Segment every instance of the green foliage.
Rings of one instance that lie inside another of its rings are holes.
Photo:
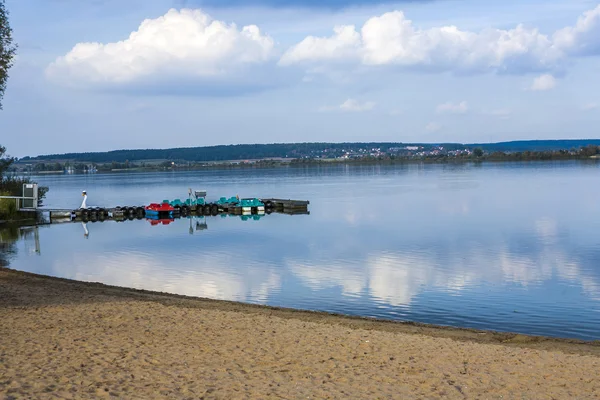
[[[12,64],[16,51],[16,45],[13,44],[12,39],[12,30],[10,27],[8,19],[8,12],[5,7],[4,0],[0,0],[0,111],[2,108],[2,100],[6,88],[6,84],[8,77],[8,71]]]
[[[15,159],[7,155],[6,154],[6,148],[0,145],[0,178],[1,180],[5,173],[13,163]]]
[[[483,150],[480,148],[475,148],[473,151],[473,155],[478,158],[483,156],[484,154]]]
[[[15,217],[17,213],[16,201],[12,199],[0,199],[0,219],[4,220],[7,219],[11,219]],[[10,192],[0,191],[0,196],[11,196]]]
[[[46,195],[49,190],[49,187],[45,186],[38,186],[38,207],[43,205],[43,200],[45,199]]]

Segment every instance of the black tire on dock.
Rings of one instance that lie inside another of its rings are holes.
[[[81,212],[82,219],[84,216],[86,219],[89,215],[89,211],[87,209],[83,209]]]
[[[144,207],[137,207],[136,210],[136,215],[139,217],[144,217],[145,215],[145,211]]]
[[[187,205],[183,205],[181,208],[181,213],[185,215],[187,215],[189,212],[189,207]]]
[[[211,214],[214,216],[218,215],[219,211],[219,209],[218,205],[214,204],[212,204],[211,207]]]
[[[267,201],[264,203],[265,209],[270,209],[274,207],[274,205],[271,201]]]
[[[210,205],[206,204],[203,207],[203,214],[207,216],[211,214],[211,209]]]
[[[107,214],[105,210],[101,210],[104,211],[98,214],[98,218],[100,222],[104,222],[107,216]]]

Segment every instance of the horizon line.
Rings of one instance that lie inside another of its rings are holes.
[[[93,154],[112,153],[124,151],[161,151],[187,149],[205,149],[221,147],[248,146],[290,145],[315,144],[391,144],[414,145],[461,145],[468,146],[491,145],[531,142],[554,142],[567,141],[571,142],[586,141],[600,141],[600,138],[581,138],[577,139],[524,139],[493,142],[480,142],[468,143],[445,141],[447,142],[412,142],[390,141],[376,141],[364,142],[362,141],[348,142],[343,141],[339,142],[284,142],[262,143],[247,143],[227,144],[196,146],[157,148],[128,148],[100,151],[74,151],[61,153],[45,154],[40,154],[33,156],[29,156],[17,157],[17,162],[24,159],[34,159],[40,157],[60,156],[86,154]]]

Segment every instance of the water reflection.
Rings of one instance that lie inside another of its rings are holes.
[[[189,221],[189,227],[188,231],[190,235],[192,235],[200,231],[208,230],[207,218],[204,216],[194,216],[179,217],[176,219],[181,219]],[[252,215],[238,215],[220,214],[219,218],[234,218],[243,221],[258,221],[265,216],[258,214]],[[145,220],[152,226],[168,225],[175,222],[176,218],[145,217]],[[84,238],[89,239],[90,234],[89,227],[90,221],[81,221],[81,226],[82,224]],[[37,229],[37,227],[32,227],[30,228],[20,228],[23,229]],[[19,240],[17,236],[13,241]]]
[[[15,225],[8,225],[0,228],[0,266],[5,267],[9,265],[10,260],[17,256],[16,243],[20,240],[26,244],[25,251],[29,254],[41,255],[39,235],[39,228],[36,226],[23,227]]]
[[[38,228],[41,257],[27,257],[26,244],[34,239],[12,235],[11,268],[74,279],[188,295],[405,320],[590,339],[600,339],[600,240],[596,234],[600,226],[600,207],[588,197],[598,170],[569,163],[562,169],[553,164],[546,168],[484,166],[453,168],[430,167],[310,169],[251,176],[242,171],[218,172],[214,176],[200,175],[208,187],[223,185],[223,179],[246,184],[246,192],[274,194],[273,184],[286,196],[311,199],[311,216],[272,215],[267,218],[206,217],[159,221],[150,220],[79,224],[67,224]],[[156,184],[166,190],[173,185],[172,178]],[[94,192],[114,194],[108,187],[100,185]],[[107,181],[122,191],[128,190],[119,182]],[[52,191],[63,197],[60,185]]]

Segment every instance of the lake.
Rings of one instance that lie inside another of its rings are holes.
[[[55,224],[0,234],[9,268],[64,278],[187,295],[380,318],[582,339],[600,339],[600,163],[556,162],[439,165],[357,166],[336,165],[269,169],[239,169],[172,172],[44,176],[34,178],[51,188],[44,205],[55,208],[78,208],[82,190],[87,190],[91,206],[142,205],[168,198],[186,198],[188,188],[207,189],[209,200],[224,196],[289,198],[310,201],[310,215],[267,215],[257,220],[244,221],[239,217],[215,217],[180,219],[168,225],[153,226],[147,221]]]

